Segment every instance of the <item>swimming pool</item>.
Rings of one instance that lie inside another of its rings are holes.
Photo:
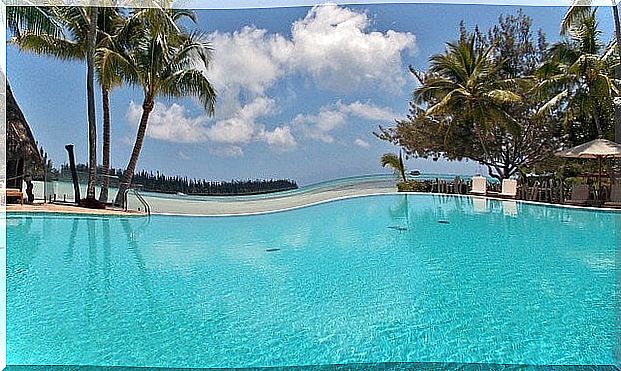
[[[385,362],[466,362],[526,364],[614,364],[617,326],[615,322],[615,229],[621,224],[621,214],[449,196],[395,194],[347,199],[280,213],[230,217],[155,216],[143,218],[65,216],[9,214],[7,220],[7,364],[113,365],[187,367],[240,367]]]

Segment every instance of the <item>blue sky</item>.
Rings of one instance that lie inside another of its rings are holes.
[[[396,148],[375,138],[372,133],[380,124],[389,126],[394,117],[403,117],[407,112],[409,98],[416,84],[407,71],[407,65],[425,69],[430,55],[444,51],[444,42],[457,38],[459,22],[463,19],[469,28],[477,24],[484,30],[493,25],[501,14],[515,13],[518,8],[513,6],[401,4],[397,5],[360,5],[228,10],[197,10],[198,23],[195,27],[208,33],[215,49],[213,65],[206,73],[219,92],[215,117],[207,117],[194,99],[159,100],[153,113],[139,164],[139,169],[156,170],[169,174],[220,180],[237,178],[292,178],[303,184],[334,178],[383,172],[378,163],[380,155]],[[85,65],[80,63],[62,63],[49,58],[22,53],[9,45],[7,52],[8,77],[15,95],[37,138],[56,164],[66,162],[65,143],[75,143],[78,162],[85,162],[87,157]],[[118,169],[125,166],[131,150],[140,113],[141,91],[123,87],[112,92],[112,165]],[[558,39],[559,23],[566,8],[548,7],[523,7],[524,12],[534,19],[534,29],[543,28],[551,42]],[[472,173],[478,169],[477,164],[410,159],[408,166],[425,172]],[[600,27],[608,40],[613,27],[609,8],[601,8]]]

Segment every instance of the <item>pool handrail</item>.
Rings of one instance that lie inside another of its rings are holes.
[[[138,192],[137,187],[141,187],[141,185],[136,184],[132,186],[125,190],[123,197],[124,197],[124,211],[128,211],[128,194],[130,190],[132,191],[134,195],[143,206],[148,216],[152,215],[151,214],[151,209],[149,204],[148,203],[140,193]]]

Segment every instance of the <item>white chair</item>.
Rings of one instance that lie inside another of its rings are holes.
[[[517,193],[517,181],[513,179],[504,179],[502,182],[502,189],[500,194],[499,195],[500,197],[511,198],[515,198]]]
[[[485,177],[480,176],[476,176],[472,178],[472,188],[470,192],[472,194],[481,195],[485,195],[487,192],[487,181]]]

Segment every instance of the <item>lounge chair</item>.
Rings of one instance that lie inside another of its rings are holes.
[[[610,207],[621,208],[621,184],[611,185],[610,201],[605,203],[604,205],[608,207]]]
[[[23,205],[24,201],[24,199],[22,191],[18,189],[8,188],[4,190],[6,198],[11,197],[15,197],[19,198],[20,203]]]
[[[571,193],[571,198],[565,201],[566,204],[577,205],[586,205],[591,202],[590,198],[591,192],[591,186],[586,184],[573,185]]]
[[[485,177],[480,176],[476,176],[472,178],[472,188],[470,192],[471,194],[480,195],[486,195],[487,191],[487,181]]]

